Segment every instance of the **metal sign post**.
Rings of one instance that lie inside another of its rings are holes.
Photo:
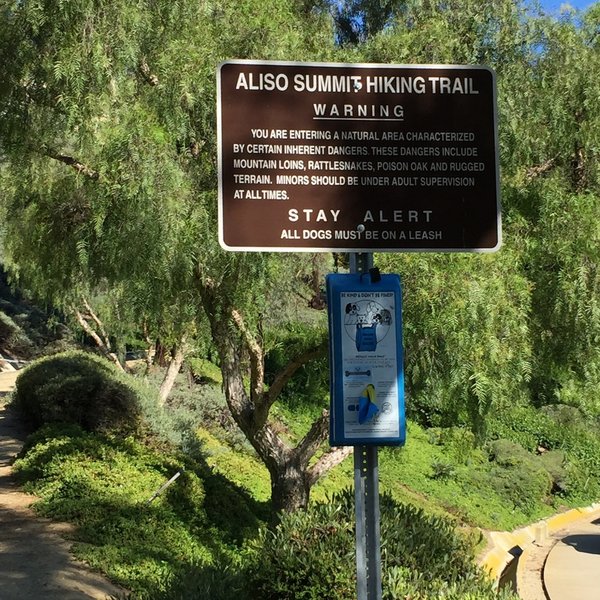
[[[380,533],[380,518],[378,476],[378,446],[354,446],[354,455],[355,513],[356,517],[356,554],[357,576],[357,600],[381,600],[382,596]]]
[[[382,600],[381,568],[379,490],[378,483],[379,479],[378,470],[378,446],[354,446],[354,469],[356,537],[357,600]],[[350,273],[367,273],[373,265],[373,255],[369,253],[350,253]]]

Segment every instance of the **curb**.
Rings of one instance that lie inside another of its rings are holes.
[[[503,573],[511,562],[520,555],[533,543],[540,545],[547,541],[550,536],[570,524],[584,517],[596,512],[600,512],[600,503],[595,503],[588,507],[572,509],[534,523],[526,527],[509,532],[503,531],[496,531],[488,532],[492,548],[485,553],[478,563],[497,585]]]

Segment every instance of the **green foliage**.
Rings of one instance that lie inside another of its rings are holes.
[[[253,545],[254,560],[250,571],[252,579],[251,586],[254,596],[269,599],[319,599],[323,598],[350,599],[355,597],[354,530],[354,495],[349,491],[334,495],[329,502],[313,504],[308,510],[284,516],[274,530],[262,530],[258,539]],[[429,516],[414,507],[397,503],[388,494],[381,497],[381,525],[384,598],[433,597],[442,590],[450,588],[456,597],[496,598],[491,582],[474,566],[473,548],[470,541],[454,528],[454,524],[447,519]]]
[[[564,452],[560,450],[555,450],[551,451],[545,452],[539,457],[543,466],[550,476],[552,483],[552,487],[551,492],[555,494],[566,495],[569,491],[568,476],[566,466],[566,457]]]
[[[546,501],[552,488],[552,480],[539,457],[530,454],[516,443],[506,440],[497,440],[490,445],[490,457],[493,462],[493,466],[485,473],[489,484],[503,497],[526,512],[533,511],[538,503]]]
[[[220,439],[205,429],[199,428],[196,434],[201,446],[201,450],[208,465],[228,480],[247,492],[255,501],[267,503],[270,499],[271,487],[268,471],[249,448],[240,444],[234,444],[236,438]]]
[[[306,511],[299,511],[285,516],[275,530],[262,530],[254,549],[256,556],[251,585],[254,597],[269,599],[316,599],[334,596],[341,599],[355,597],[353,538],[354,530],[352,519],[352,497],[348,494],[349,499],[342,506],[339,499],[332,499],[331,503],[315,505]]]
[[[235,559],[231,560],[227,557],[222,557],[220,562],[216,565],[205,566],[201,565],[196,565],[186,570],[182,577],[166,579],[165,585],[156,589],[151,597],[152,600],[188,600],[192,598],[200,600],[255,600],[247,594],[245,581],[246,573],[240,561]],[[117,600],[145,600],[146,595],[135,593],[118,596]]]
[[[264,329],[280,323],[292,300],[309,287],[303,276],[314,266],[311,257],[253,253],[227,253],[220,248],[217,234],[217,136],[215,116],[217,66],[226,58],[330,59],[335,49],[330,18],[294,0],[219,2],[144,0],[133,5],[119,0],[106,7],[96,4],[45,0],[34,5],[15,3],[0,26],[0,42],[3,46],[0,100],[2,166],[0,173],[0,221],[3,225],[3,256],[13,276],[40,296],[66,307],[103,292],[111,321],[123,338],[144,331],[143,338],[179,341],[183,336],[200,338],[200,346],[208,347],[207,338],[237,352],[251,337],[260,345]],[[232,363],[241,391],[246,363],[238,356]],[[243,407],[236,420],[246,423],[253,407]],[[234,309],[244,322],[229,327]],[[250,438],[262,429],[245,428]],[[270,444],[255,444],[272,455]],[[238,397],[229,406],[239,406]]]
[[[515,505],[509,493],[511,488],[497,485],[490,473],[496,468],[495,463],[490,461],[488,454],[478,447],[468,446],[461,441],[464,454],[459,457],[456,452],[455,439],[463,437],[459,433],[448,430],[423,430],[414,423],[409,422],[406,447],[400,449],[386,448],[381,451],[379,469],[382,488],[396,499],[413,504],[432,514],[452,515],[460,521],[474,527],[510,530],[551,514],[553,509],[547,504],[547,489],[543,488],[543,495],[538,494],[530,498],[531,504]],[[351,482],[352,470],[351,463],[348,467],[347,482]],[[508,477],[512,472],[508,469],[502,474]]]
[[[228,564],[235,559],[236,549],[246,536],[253,536],[258,526],[260,509],[246,494],[215,473],[204,463],[191,461],[164,449],[152,450],[129,438],[124,440],[87,433],[75,426],[46,426],[29,438],[24,456],[15,463],[15,473],[28,490],[40,497],[35,506],[38,513],[52,518],[69,521],[77,525],[74,534],[76,555],[130,590],[138,600],[179,597],[166,593],[181,586],[189,574],[199,571],[212,575],[212,580],[203,577],[202,584],[207,591],[220,586],[216,576],[217,566]],[[151,504],[147,502],[156,490],[179,470],[182,475]]]
[[[354,37],[368,40],[345,53],[348,58],[386,63],[435,63],[486,64],[495,68],[498,76],[502,178],[504,245],[498,256],[470,260],[456,257],[385,256],[379,258],[379,267],[402,273],[405,287],[406,377],[410,415],[429,425],[472,424],[474,431],[483,436],[485,414],[531,397],[538,404],[561,402],[580,407],[589,414],[598,414],[597,388],[599,379],[598,329],[600,325],[598,263],[599,132],[598,73],[597,10],[590,9],[583,18],[570,12],[559,21],[526,13],[522,2],[452,2],[442,5],[417,0],[403,3],[350,1],[337,4],[339,13],[360,29]]]
[[[201,383],[205,383],[222,384],[222,375],[219,368],[208,360],[201,358],[191,358],[188,362],[194,378]]]
[[[440,461],[436,461],[431,464],[432,470],[432,478],[437,479],[446,479],[451,478],[455,474],[455,470],[453,465],[449,463]]]
[[[392,0],[348,0],[339,2],[331,3],[337,30],[336,33],[339,44],[343,45],[363,42],[374,34],[380,32],[389,22],[396,2]]]
[[[289,255],[224,252],[217,246],[215,70],[220,61],[229,57],[370,62],[486,64],[497,70],[504,247],[496,256],[385,255],[378,258],[381,270],[401,272],[404,282],[407,404],[409,415],[424,426],[471,428],[478,442],[497,437],[518,441],[534,452],[538,446],[565,451],[566,493],[587,497],[596,490],[599,468],[593,419],[600,415],[597,390],[600,383],[600,202],[600,61],[597,5],[582,14],[567,11],[560,20],[533,14],[524,3],[510,0],[392,1],[352,0],[334,3],[284,0],[209,3],[184,0],[97,3],[47,0],[10,4],[0,23],[0,118],[2,255],[13,276],[39,295],[66,306],[83,293],[101,298],[120,338],[131,339],[144,328],[149,336],[177,341],[184,332],[197,337],[205,350],[219,323],[229,323],[232,307],[240,311],[249,335],[264,345],[268,362],[267,384],[311,334],[293,330],[279,342],[272,332],[297,319],[298,294],[306,292],[314,258]],[[288,421],[289,438],[301,436],[326,396],[323,362],[301,368],[284,392],[279,415]],[[556,426],[557,416],[529,412],[522,423],[507,424],[501,415],[527,405],[567,404],[588,418],[585,425]],[[470,481],[459,467],[446,481],[449,487]],[[242,335],[224,327],[230,348],[243,345]],[[301,427],[295,428],[291,410],[302,405]],[[339,30],[336,48],[333,13],[346,30]],[[426,491],[440,482],[430,477],[421,486]],[[440,459],[428,455],[427,473]],[[459,457],[461,441],[447,446]],[[245,369],[247,356],[240,355],[238,365]]]
[[[322,324],[315,325],[295,321],[286,324],[285,327],[270,332],[267,342],[269,349],[265,357],[266,384],[271,384],[275,377],[301,356],[318,348],[318,356],[302,365],[287,383],[278,398],[283,418],[292,429],[298,429],[294,426],[300,424],[302,431],[297,430],[298,435],[304,435],[313,420],[319,416],[329,403],[329,373],[326,349],[326,331]],[[300,419],[301,423],[291,423],[296,418]]]
[[[446,256],[418,257],[399,255],[381,256],[379,263],[384,270],[402,272],[404,284],[404,312],[406,357],[405,372],[408,411],[410,416],[429,426],[468,425],[481,438],[485,432],[485,420],[490,411],[497,410],[519,398],[525,398],[531,366],[529,333],[526,316],[530,288],[522,275],[514,272],[511,251],[507,250],[496,256],[477,257],[477,262],[471,257]]]
[[[551,477],[554,492],[575,505],[595,500],[600,489],[598,481],[600,476],[600,432],[596,423],[585,418],[578,410],[568,406],[553,406],[536,409],[532,407],[516,406],[490,420],[490,434],[500,438],[506,438],[535,453],[540,447],[543,452],[539,460]],[[545,454],[545,450],[552,451]]]
[[[193,455],[198,451],[198,439],[197,432],[199,428],[206,430],[221,440],[225,447],[256,455],[232,417],[223,392],[222,385],[214,383],[190,383],[183,374],[179,374],[167,403],[163,405],[157,402],[155,397],[147,393],[143,395],[143,414],[149,430],[160,439],[182,448]],[[149,374],[145,379],[147,389],[157,390],[165,373],[158,370]],[[206,381],[211,376],[218,377],[213,364],[206,361],[191,360],[193,365],[200,365],[200,373],[207,373],[210,375],[200,377]]]
[[[0,310],[0,349],[8,351],[21,357],[25,357],[29,356],[33,353],[34,345],[22,328],[18,325],[7,315]]]
[[[71,333],[65,324],[65,320],[62,314],[49,305],[39,306],[33,303],[26,297],[25,290],[11,288],[7,275],[0,264],[0,315],[1,323],[0,343],[1,347],[22,359],[29,359],[67,349],[73,345]]]
[[[12,402],[28,423],[35,427],[50,423],[67,423],[79,425],[89,431],[112,432],[127,434],[141,431],[140,389],[129,379],[120,375],[112,365],[103,359],[81,351],[72,351],[39,359],[30,365],[18,376]]]

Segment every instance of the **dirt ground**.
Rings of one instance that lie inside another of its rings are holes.
[[[70,553],[70,544],[67,540],[72,529],[69,525],[57,523],[37,517],[30,508],[33,497],[22,492],[12,479],[11,466],[22,447],[25,436],[22,428],[14,413],[6,405],[8,394],[13,388],[17,373],[0,373],[0,596],[2,600],[64,600],[103,599],[117,596],[123,598],[125,592],[74,559]]]
[[[18,371],[12,371],[10,372],[0,372],[0,393],[5,395],[13,389],[15,384],[16,379],[19,373]],[[4,402],[0,399],[0,405]]]

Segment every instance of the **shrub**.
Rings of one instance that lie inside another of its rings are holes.
[[[4,312],[0,311],[0,345],[6,344],[14,334],[17,329],[17,327],[11,319]]]
[[[18,377],[13,395],[13,403],[29,423],[36,428],[49,423],[65,423],[76,424],[89,431],[108,432],[127,434],[139,432],[141,428],[140,391],[130,378],[117,372],[113,366],[102,358],[80,351],[71,351],[39,359],[27,367]]]
[[[489,484],[502,496],[508,499],[517,507],[526,512],[534,509],[540,500],[545,501],[551,492],[552,484],[552,478],[539,456],[532,455],[519,445],[508,440],[501,439],[491,443],[490,457],[493,461],[487,476]]]
[[[455,467],[450,463],[445,462],[441,461],[434,461],[431,466],[432,468],[432,472],[431,477],[434,479],[439,479],[443,480],[451,478],[455,475]]]
[[[333,496],[330,502],[313,504],[306,510],[283,516],[276,528],[262,531],[253,547],[254,561],[249,568],[251,597],[276,600],[314,600],[328,598],[339,600],[354,599],[356,594],[355,559],[354,495],[348,490]],[[485,599],[496,598],[491,583],[475,565],[472,541],[455,529],[454,523],[448,519],[427,515],[422,510],[396,502],[389,494],[380,497],[383,597],[390,600],[403,598],[439,598],[447,589],[457,593],[447,597],[462,598],[469,597]]]
[[[223,536],[213,527],[205,509],[206,495],[203,480],[190,468],[183,469],[183,457],[153,450],[130,437],[125,439],[86,432],[74,425],[49,425],[41,428],[28,438],[25,455],[15,463],[15,474],[26,490],[39,496],[34,509],[43,516],[73,523],[74,552],[94,568],[104,571],[110,578],[134,591],[137,600],[154,600],[168,581],[182,577],[190,565],[209,565],[212,561],[213,553],[225,548]],[[182,471],[177,481],[150,504],[148,500],[157,489],[177,471]]]
[[[532,406],[517,406],[498,414],[490,422],[491,437],[506,438],[521,445],[533,452],[540,447],[551,450],[561,450],[564,454],[564,461],[558,471],[555,459],[544,459],[543,464],[552,477],[554,491],[568,497],[571,503],[579,504],[596,500],[600,489],[600,455],[599,430],[595,421],[586,417],[577,409],[563,405],[553,405],[537,409]],[[548,460],[552,460],[553,464],[544,464]],[[561,472],[564,467],[565,480]]]
[[[563,451],[559,450],[553,450],[544,453],[540,457],[542,464],[551,477],[552,483],[552,493],[561,494],[568,493],[570,485],[569,484],[567,471],[565,467],[565,455]]]

